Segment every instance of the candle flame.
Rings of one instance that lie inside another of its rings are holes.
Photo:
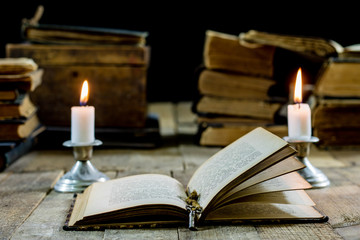
[[[80,100],[80,104],[81,106],[85,106],[86,105],[88,101],[89,96],[88,92],[89,93],[88,81],[86,79],[83,83],[81,93]]]
[[[300,70],[298,70],[296,79],[294,95],[294,102],[297,103],[301,103],[302,101],[302,77],[301,68],[298,69]]]

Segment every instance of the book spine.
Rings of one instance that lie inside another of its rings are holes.
[[[4,157],[5,166],[3,167],[7,167],[13,163],[17,160],[22,156],[29,152],[35,144],[36,142],[35,138],[31,137],[28,137],[26,140],[20,143],[12,149],[4,154],[3,159]]]

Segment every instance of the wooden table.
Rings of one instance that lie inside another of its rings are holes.
[[[312,147],[310,159],[313,164],[323,170],[331,181],[331,186],[323,189],[313,189],[307,191],[322,212],[329,216],[329,221],[325,223],[258,225],[216,226],[201,227],[197,232],[190,231],[185,227],[158,229],[128,229],[85,232],[65,231],[62,228],[73,194],[58,193],[53,190],[53,186],[60,177],[73,166],[74,162],[71,151],[67,149],[60,150],[34,151],[24,156],[6,170],[0,174],[0,239],[147,239],[300,239],[360,239],[360,151],[352,150],[321,151]],[[153,103],[149,105],[149,112],[157,113],[160,117],[161,132],[163,139],[163,145],[155,149],[111,149],[94,151],[93,164],[111,178],[115,178],[142,173],[160,173],[172,175],[186,185],[189,178],[197,167],[204,161],[220,149],[218,148],[201,147],[194,144],[192,135],[196,132],[195,117],[190,111],[190,102],[176,104],[168,103]]]

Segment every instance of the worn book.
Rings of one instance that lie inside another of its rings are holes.
[[[349,147],[360,146],[360,141],[358,137],[360,133],[360,117],[358,113],[360,112],[360,98],[332,98],[328,99],[322,98],[318,98],[312,113],[312,118],[314,133],[320,140],[319,145],[322,147],[342,147],[347,146]]]
[[[51,44],[115,44],[144,45],[148,34],[147,32],[130,30],[84,26],[72,26],[49,24],[41,24],[39,23],[44,11],[44,6],[39,5],[34,15],[31,19],[23,19],[21,30],[23,38],[31,42]]]
[[[24,74],[37,70],[38,66],[34,61],[33,59],[20,56],[22,57],[12,58],[0,58],[0,75],[10,75],[14,74],[17,75]]]
[[[335,56],[344,51],[344,48],[340,44],[335,41],[318,37],[303,36],[273,33],[264,32],[253,30],[247,32],[241,33],[239,37],[241,41],[244,41],[250,43],[264,44],[270,46],[279,47],[293,51],[299,52],[326,58],[328,57]]]
[[[45,126],[39,125],[29,136],[24,139],[15,141],[8,141],[10,140],[0,142],[0,171],[4,170],[4,169],[12,164],[22,156],[26,154],[32,150],[35,146],[37,143],[37,136],[45,130]]]
[[[97,66],[102,65],[127,66],[141,66],[148,65],[150,60],[150,46],[118,45],[65,45],[17,43],[8,43],[6,46],[6,55],[14,58],[24,56],[31,57],[41,67],[45,68],[49,66],[63,66],[65,67],[71,65],[93,65]]]
[[[223,147],[228,145],[246,134],[250,131],[260,126],[272,133],[282,138],[288,135],[287,125],[273,124],[266,123],[258,121],[256,118],[253,122],[249,121],[244,121],[240,123],[236,122],[230,122],[230,121],[218,123],[210,122],[203,122],[199,124],[197,135],[197,141],[199,145],[204,146],[216,146]]]
[[[5,120],[0,120],[0,129],[1,127],[0,136],[0,141],[12,141],[21,140],[27,138],[34,130],[40,126],[40,122],[36,114],[34,114],[25,119]]]
[[[206,68],[215,70],[230,71],[248,75],[261,76],[270,78],[273,77],[274,71],[274,61],[275,47],[258,44],[249,44],[245,45],[241,43],[238,36],[214,31],[208,30],[206,33],[203,55],[204,64]]]
[[[144,45],[146,42],[147,32],[136,31],[132,30],[118,29],[102,28],[82,26],[69,26],[61,25],[41,24],[36,25],[27,25],[23,26],[23,37],[27,40],[33,42],[41,43],[64,44],[116,44],[139,45]]]
[[[37,108],[33,103],[28,94],[22,94],[14,101],[1,101],[0,104],[0,120],[7,119],[7,120],[16,119],[24,119],[29,117],[33,115],[37,110]]]
[[[268,93],[270,88],[276,84],[274,80],[268,78],[252,76],[250,75],[237,74],[226,72],[222,72],[205,69],[200,74],[198,82],[198,89],[200,94],[205,95],[243,99],[248,99],[269,100],[269,96]]]
[[[9,92],[13,91],[14,92],[16,91],[24,93],[28,92],[33,91],[42,84],[43,69],[38,69],[36,70],[28,73],[22,74],[0,75],[0,86],[2,91],[0,91],[0,99],[2,99],[1,93],[6,91]]]
[[[19,92],[16,88],[15,90],[0,90],[0,101],[15,101],[19,96]]]
[[[96,126],[120,128],[127,127],[145,127],[147,111],[146,87],[150,48],[142,46],[123,46],[93,45],[89,46],[79,45],[55,45],[33,44],[7,44],[7,53],[9,57],[26,56],[35,60],[44,71],[42,84],[31,93],[31,99],[39,108],[38,115],[42,123],[49,126],[70,126],[70,108],[79,104],[79,96],[82,83],[86,78],[89,82],[91,94],[88,103],[96,108]],[[114,102],[116,102],[116,111],[114,111]]]
[[[262,128],[257,128],[215,154],[200,166],[190,179],[186,188],[177,180],[169,176],[158,174],[146,174],[130,176],[101,183],[94,183],[81,194],[78,194],[64,227],[67,230],[83,230],[109,228],[122,228],[168,226],[188,225],[192,229],[199,225],[223,223],[235,223],[251,221],[270,221],[299,222],[326,221],[327,217],[314,208],[315,204],[304,190],[311,187],[296,171],[305,166],[292,156],[297,152],[285,141]]]
[[[248,32],[240,33],[239,37],[241,41],[249,43],[254,43],[267,45],[281,48],[296,52],[302,53],[308,55],[317,56],[326,59],[330,57],[352,58],[360,56],[360,48],[358,44],[351,45],[347,46],[343,46],[339,43],[333,40],[320,37],[285,34],[264,32],[255,30],[249,30]]]
[[[323,97],[330,97],[347,98],[360,97],[360,58],[332,58],[325,62],[320,71],[316,81],[314,93],[318,96]]]
[[[250,99],[239,99],[223,97],[206,96],[202,96],[194,105],[194,109],[197,113],[204,114],[213,114],[221,115],[234,116],[249,117],[262,119],[273,120],[277,111],[281,108],[282,104],[278,102],[274,102]]]
[[[41,19],[44,9],[40,4],[33,18],[29,19],[23,19],[21,31],[23,38],[31,42],[51,44],[115,44],[144,45],[148,34],[147,32],[130,30],[83,26],[72,26],[49,24],[40,24],[39,21]]]

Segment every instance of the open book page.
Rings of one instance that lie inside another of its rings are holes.
[[[310,184],[296,172],[290,172],[292,173],[285,174],[254,185],[247,188],[232,195],[226,199],[223,200],[221,204],[235,200],[242,197],[262,193],[266,193],[271,192],[291,190],[304,189],[312,188]]]
[[[184,199],[187,199],[183,185],[175,179],[165,175],[155,174],[144,174],[142,175],[137,175],[116,179],[103,183],[97,183],[93,184],[92,191],[90,192],[88,202],[83,216],[88,216],[108,212],[142,205],[161,204],[174,205],[185,210],[186,206]]]
[[[277,163],[257,174],[248,179],[232,189],[221,197],[222,198],[217,201],[219,202],[240,191],[256,184],[284,174],[298,170],[303,168],[304,164],[300,162],[300,161],[293,157],[290,157],[286,159]]]
[[[271,192],[252,195],[240,198],[238,202],[256,202],[261,203],[259,202],[268,203],[272,203],[291,204],[302,205],[315,206],[315,204],[309,196],[304,190],[288,190],[290,191]]]
[[[256,220],[261,219],[274,219],[278,220],[301,219],[307,220],[312,219],[322,219],[325,217],[314,208],[314,207],[306,205],[287,204],[269,203],[245,203],[241,203],[229,205],[225,206],[214,211],[209,213],[206,217],[205,221],[225,221],[248,220],[252,219]]]
[[[188,189],[191,193],[195,189],[200,196],[198,202],[204,209],[215,196],[223,188],[243,173],[250,169],[263,160],[275,152],[287,146],[287,142],[267,131],[262,128],[257,128],[234,142],[214,155],[198,168],[190,180],[188,185]]]

